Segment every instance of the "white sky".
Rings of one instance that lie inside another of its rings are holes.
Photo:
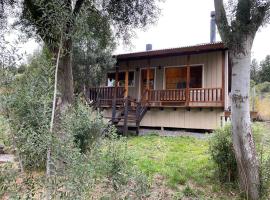
[[[162,13],[157,24],[150,27],[144,31],[137,31],[137,37],[132,40],[133,47],[131,49],[125,48],[121,45],[117,48],[116,53],[122,53],[140,51],[144,51],[146,43],[151,43],[153,46],[153,50],[157,49],[178,47],[210,42],[210,12],[214,10],[214,0],[167,0],[161,4]],[[270,54],[270,26],[263,28],[258,32],[254,42],[253,50],[253,57],[259,60],[264,59],[267,54]]]
[[[161,6],[162,12],[157,24],[149,27],[144,31],[136,31],[137,35],[136,38],[132,39],[132,47],[124,47],[120,44],[115,52],[116,54],[139,51],[144,51],[146,43],[150,43],[153,45],[153,49],[157,49],[177,47],[206,43],[210,42],[210,12],[214,10],[214,0],[166,0]],[[270,26],[264,27],[258,32],[253,45],[253,57],[260,61],[260,60],[264,59],[267,54],[270,54]],[[32,40],[26,44],[24,50],[28,53],[32,53],[37,48],[37,44]]]

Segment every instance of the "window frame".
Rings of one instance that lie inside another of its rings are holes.
[[[166,69],[169,68],[175,68],[186,67],[187,69],[188,65],[173,65],[171,66],[165,66],[163,69],[163,90],[166,90]],[[205,76],[204,72],[205,64],[192,64],[188,66],[193,67],[203,66],[202,67],[202,88],[204,88],[205,84]]]
[[[134,76],[134,84],[132,85],[128,85],[129,88],[134,88],[136,85],[136,71],[134,70],[130,70],[127,72],[131,73],[129,72],[133,72]],[[117,73],[114,71],[108,71],[106,74],[106,85],[105,83],[106,87],[110,87],[112,86],[108,86],[108,74],[113,73],[113,74]],[[120,73],[124,73],[127,71],[123,70],[119,70],[118,72]],[[125,87],[123,86],[118,86],[121,87]]]

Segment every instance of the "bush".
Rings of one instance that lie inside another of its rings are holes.
[[[264,197],[265,199],[269,199],[270,187],[270,157],[269,157],[266,159],[261,161],[260,176],[260,191],[261,197]]]
[[[215,130],[213,137],[211,138],[210,145],[210,153],[212,158],[214,162],[217,167],[216,171],[217,175],[222,183],[229,182],[233,182],[236,180],[237,176],[237,165],[236,160],[234,155],[231,130],[231,125],[226,125],[225,127]]]
[[[101,116],[96,112],[91,110],[91,108],[85,103],[79,99],[76,103],[66,114],[63,118],[62,121],[62,127],[64,131],[74,136],[75,143],[82,153],[86,153],[87,151],[91,150],[93,143],[102,137],[102,131],[108,126],[103,120]]]
[[[8,122],[4,117],[0,115],[0,145],[9,145],[8,138],[10,134],[10,131],[8,126]]]
[[[45,164],[47,145],[50,138],[49,129],[49,125],[50,123],[53,92],[53,78],[54,70],[48,54],[45,51],[39,55],[35,56],[32,60],[25,73],[13,80],[13,81],[10,85],[9,93],[4,94],[3,102],[1,102],[2,106],[1,106],[4,111],[6,116],[8,116],[9,125],[12,133],[13,143],[16,147],[16,150],[22,161],[24,168],[29,169],[37,169],[44,168]]]
[[[210,141],[210,152],[212,159],[217,167],[216,168],[216,173],[222,183],[230,182],[232,183],[237,180],[237,165],[236,160],[234,154],[231,131],[231,124],[224,127],[216,130]],[[254,138],[256,145],[257,152],[259,152],[259,159],[261,168],[260,169],[261,191],[262,196],[269,193],[268,192],[270,184],[270,159],[265,156],[266,151],[265,147],[267,146],[270,147],[270,146],[265,144],[270,142],[265,140],[265,128],[259,123],[252,123],[252,130]]]
[[[265,82],[261,83],[256,86],[257,92],[262,93],[269,93],[270,91],[270,82]]]
[[[100,183],[106,183],[106,186],[103,191],[101,191],[102,196],[111,199],[142,199],[147,193],[149,187],[147,178],[138,168],[133,165],[131,154],[127,151],[127,142],[125,138],[119,137],[115,134],[115,130],[113,128],[113,132],[109,138],[103,139],[101,143],[97,146],[92,154],[91,160],[95,160],[95,171],[98,177],[100,177],[101,181]]]

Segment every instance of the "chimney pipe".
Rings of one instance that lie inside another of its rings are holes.
[[[146,51],[151,51],[152,49],[152,44],[146,44]]]
[[[212,43],[216,42],[216,24],[215,11],[212,11],[211,14],[210,30],[210,42]]]

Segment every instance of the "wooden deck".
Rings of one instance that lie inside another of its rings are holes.
[[[224,92],[222,88],[190,88],[188,89],[181,89],[159,90],[146,90],[142,96],[140,100],[133,98],[133,102],[147,102],[149,107],[224,107],[224,96],[223,92]],[[96,103],[100,107],[108,108],[113,106],[113,102],[115,101],[116,106],[121,106],[123,103],[125,95],[125,91],[124,87],[101,87],[97,88],[91,88],[89,92],[89,101]]]
[[[137,128],[137,133],[138,133],[141,121],[149,108],[163,108],[170,107],[175,108],[179,107],[194,108],[196,107],[201,108],[209,107],[210,108],[220,108],[224,107],[224,94],[222,88],[190,88],[182,89],[160,90],[145,90],[140,99],[138,100],[134,98],[127,96],[127,93],[124,87],[101,87],[97,88],[90,88],[89,93],[88,100],[91,107],[98,108],[112,108],[112,114],[109,120],[112,124],[116,125],[122,124],[124,134],[127,134],[128,127],[132,126]]]

